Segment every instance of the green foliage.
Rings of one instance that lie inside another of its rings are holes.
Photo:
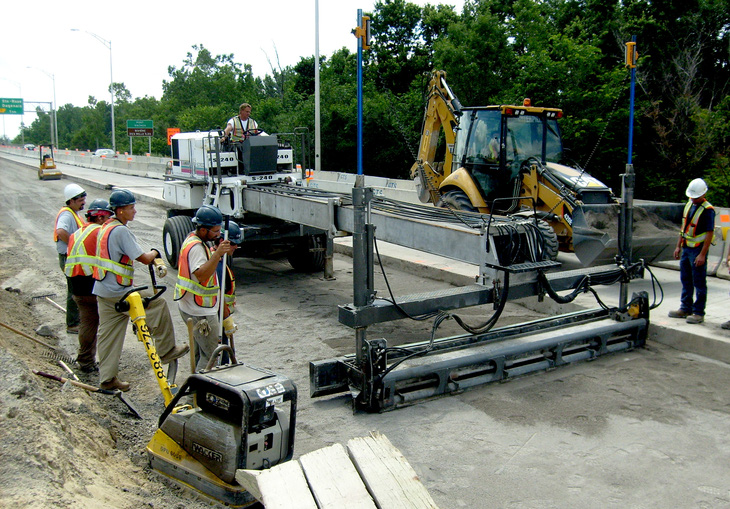
[[[394,178],[406,178],[419,142],[429,73],[434,69],[445,69],[451,88],[465,106],[518,103],[528,96],[535,105],[562,108],[566,115],[560,124],[571,158],[616,190],[628,158],[629,72],[624,66],[624,43],[636,35],[640,57],[636,77],[633,161],[637,175],[637,197],[681,201],[687,181],[702,175],[710,185],[710,199],[716,206],[730,206],[730,100],[727,95],[730,84],[730,4],[724,0],[467,0],[461,13],[446,5],[419,6],[404,0],[377,0],[372,14],[373,45],[364,54],[364,105],[363,150],[365,173]],[[127,148],[126,119],[153,119],[155,130],[151,151],[157,155],[169,155],[165,129],[176,126],[184,131],[221,129],[243,101],[253,105],[253,117],[268,133],[297,133],[293,140],[304,138],[311,167],[314,130],[314,56],[304,56],[291,67],[271,66],[271,73],[262,77],[253,76],[251,66],[229,54],[215,55],[201,44],[193,46],[180,65],[170,65],[161,98],[136,97],[121,83],[113,83],[117,146]],[[345,47],[320,61],[322,169],[355,172],[357,147],[356,55]],[[58,112],[59,146],[84,150],[110,146],[111,120],[109,100],[90,97],[87,106],[63,105]],[[50,115],[42,113],[25,131],[25,141],[37,144],[50,142]],[[134,154],[147,152],[147,139],[137,139],[133,145]],[[303,155],[295,142],[298,162]]]

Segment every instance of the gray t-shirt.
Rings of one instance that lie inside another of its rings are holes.
[[[72,213],[67,210],[63,210],[59,216],[56,225],[56,229],[62,229],[68,232],[69,236],[78,229],[78,225]],[[59,239],[56,242],[56,246],[58,254],[67,254],[67,243]]]
[[[109,253],[110,259],[117,262],[121,259],[123,255],[127,255],[131,260],[135,260],[144,253],[135,236],[126,226],[116,226],[109,235]],[[125,287],[118,284],[115,273],[107,272],[103,280],[95,282],[93,292],[94,295],[105,298],[118,298],[124,295],[131,287]]]

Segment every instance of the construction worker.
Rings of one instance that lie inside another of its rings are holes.
[[[260,128],[259,130],[257,122],[250,117],[252,109],[251,105],[247,103],[242,103],[239,107],[239,114],[229,119],[223,134],[223,138],[229,138],[231,142],[239,142],[244,140],[250,136],[260,135],[258,134],[266,135]]]
[[[95,281],[93,292],[97,297],[99,314],[98,349],[101,389],[129,390],[130,384],[118,378],[119,363],[129,317],[128,312],[117,312],[114,306],[133,285],[134,259],[148,266],[161,255],[158,250],[144,251],[127,225],[135,217],[135,196],[129,190],[120,189],[112,192],[109,201],[114,216],[103,225],[98,235],[97,256],[94,272]],[[179,346],[175,345],[174,329],[167,304],[164,299],[159,298],[151,301],[146,309],[146,322],[155,341],[155,347],[163,365],[183,356],[189,349],[187,345]],[[142,295],[151,295],[151,291],[142,291]]]
[[[53,237],[58,254],[60,268],[65,273],[65,267],[69,237],[84,224],[78,213],[85,207],[86,195],[85,190],[77,184],[73,183],[67,185],[64,190],[65,206],[60,209],[55,220]],[[67,333],[78,334],[80,321],[79,310],[73,298],[70,282],[67,277],[66,315],[66,327]]]
[[[96,199],[90,204],[86,213],[87,224],[73,233],[69,236],[65,273],[69,279],[74,300],[79,310],[80,320],[78,336],[79,346],[76,362],[82,372],[87,373],[98,371],[98,366],[96,362],[97,332],[99,319],[96,296],[92,292],[94,284],[93,267],[95,263],[98,234],[103,223],[111,217],[112,212],[107,201],[102,199]]]
[[[181,248],[178,264],[178,278],[173,299],[178,302],[179,311],[184,322],[193,319],[193,336],[195,340],[194,353],[196,362],[195,371],[199,371],[205,368],[220,339],[219,315],[220,277],[217,271],[219,263],[225,254],[232,255],[237,246],[228,240],[223,240],[213,252],[208,244],[220,239],[223,220],[222,212],[216,207],[205,205],[198,209],[193,220],[196,229],[188,235]]]
[[[669,317],[685,319],[688,324],[701,324],[704,320],[707,293],[706,278],[707,267],[706,260],[707,254],[712,243],[714,232],[715,212],[713,207],[705,198],[708,188],[704,180],[698,178],[691,181],[686,190],[686,194],[689,199],[684,209],[681,230],[677,246],[674,252],[674,258],[680,260],[680,277],[682,288],[680,308],[669,312]]]

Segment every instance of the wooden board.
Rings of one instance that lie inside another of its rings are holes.
[[[376,507],[357,471],[351,462],[344,448],[340,443],[303,455],[299,460],[319,509],[375,509]]]
[[[437,509],[436,505],[411,466],[401,452],[383,435],[372,431],[371,436],[352,439],[348,441],[347,448],[351,460],[357,469],[368,490],[376,501],[377,506],[382,509]]]
[[[235,477],[237,482],[242,486],[258,500],[263,503],[266,509],[317,509],[317,505],[311,493],[303,472],[299,463],[295,461],[289,461],[265,470],[237,470]]]
[[[403,454],[382,434],[372,431],[369,437],[356,438],[348,441],[347,450],[339,443],[301,456],[298,461],[293,460],[266,470],[236,470],[236,480],[268,509],[439,509],[436,505]]]

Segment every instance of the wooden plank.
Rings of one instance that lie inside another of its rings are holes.
[[[317,509],[317,505],[311,493],[303,472],[299,463],[295,461],[289,461],[265,470],[248,470],[240,469],[236,471],[235,480],[264,505],[268,509]]]
[[[375,500],[377,507],[381,509],[438,509],[435,503],[426,489],[420,481],[416,473],[401,452],[382,434],[375,432],[371,432],[371,436],[352,439],[347,444],[350,457],[358,471],[368,490]]]
[[[341,443],[334,445],[303,455],[299,459],[311,491],[320,509],[376,509],[372,499]]]

